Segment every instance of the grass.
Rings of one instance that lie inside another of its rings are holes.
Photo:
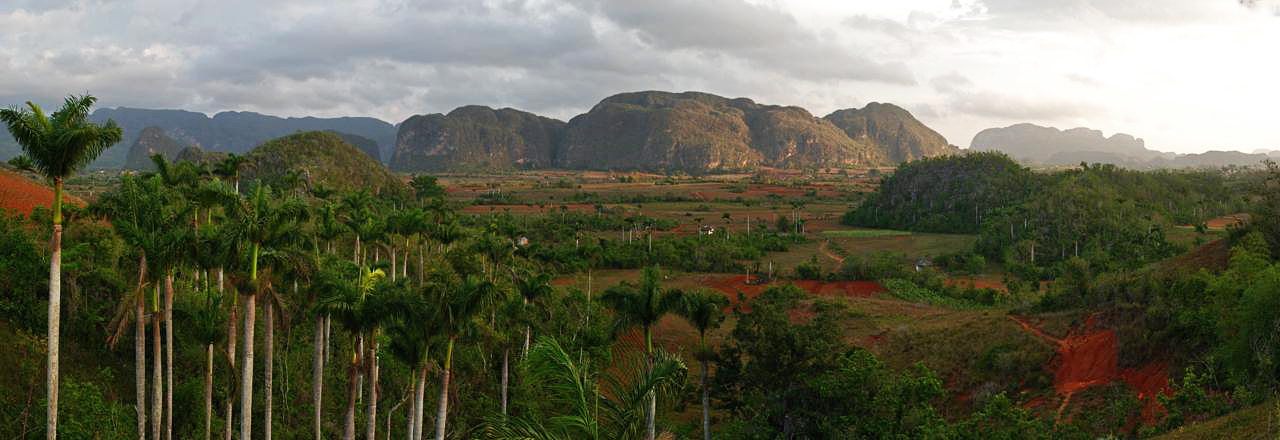
[[[856,229],[852,230],[828,230],[821,233],[828,238],[861,238],[878,237],[914,235],[909,231],[905,231],[882,229]]]
[[[1277,406],[1280,402],[1271,401],[1230,413],[1220,417],[1202,422],[1185,426],[1173,431],[1153,438],[1161,440],[1222,439],[1253,439],[1276,438],[1278,428],[1274,418],[1277,413]]]

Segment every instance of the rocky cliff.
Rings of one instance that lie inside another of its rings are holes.
[[[552,166],[558,147],[562,142],[565,130],[565,122],[509,108],[495,110],[485,106],[464,106],[445,114],[415,115],[400,124],[395,148],[390,159],[391,169],[402,171],[431,171],[451,169],[488,169],[539,168]]]
[[[854,108],[838,110],[824,117],[824,118],[843,130],[852,139],[874,144],[882,151],[888,161],[896,163],[955,153],[959,151],[955,146],[949,144],[943,136],[922,123],[906,110],[893,104],[872,102],[861,109]]]

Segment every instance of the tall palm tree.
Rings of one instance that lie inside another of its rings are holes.
[[[531,304],[543,298],[549,297],[553,291],[551,283],[551,274],[541,273],[539,274],[530,274],[522,278],[517,278],[516,287],[522,298],[526,308]],[[521,355],[527,357],[530,345],[532,324],[531,320],[526,322]],[[530,318],[527,310],[524,314],[526,318]]]
[[[59,368],[59,354],[62,211],[63,182],[97,157],[109,147],[121,141],[123,131],[111,120],[100,126],[88,121],[89,110],[97,100],[91,95],[67,97],[63,106],[48,117],[39,106],[29,101],[26,108],[0,109],[0,122],[4,123],[38,173],[51,180],[54,186],[48,313],[47,404],[47,437],[55,440],[57,433]]]
[[[259,279],[259,262],[265,255],[270,259],[283,260],[288,253],[288,248],[297,238],[298,223],[306,218],[305,204],[294,198],[281,199],[273,196],[270,190],[258,186],[252,199],[240,198],[226,207],[230,220],[228,224],[228,238],[233,243],[249,247],[248,279],[240,293],[243,298],[244,346],[241,357],[241,408],[240,439],[250,440],[252,432],[253,346],[257,296],[271,290],[270,278]]]
[[[347,195],[342,200],[343,223],[355,236],[355,242],[353,254],[353,261],[357,264],[361,264],[361,238],[362,232],[367,232],[371,229],[374,218],[372,211],[373,199],[367,191],[361,190]]]
[[[321,298],[317,305],[319,311],[336,317],[339,323],[350,332],[352,343],[352,353],[351,362],[348,368],[348,401],[344,419],[344,431],[343,438],[349,440],[355,438],[355,412],[357,389],[356,373],[360,369],[362,351],[359,347],[359,340],[369,328],[369,323],[384,311],[380,308],[374,295],[376,286],[386,276],[382,270],[370,270],[366,268],[358,268],[352,263],[346,263],[335,260],[329,260],[318,274],[315,286]],[[357,272],[354,277],[352,272]]]
[[[138,430],[140,437],[145,437],[147,413],[146,408],[146,320],[147,286],[160,278],[161,270],[148,273],[148,256],[154,260],[166,258],[163,254],[174,248],[165,242],[176,238],[168,233],[177,231],[169,226],[178,219],[178,212],[172,209],[179,197],[156,179],[145,179],[125,176],[119,187],[102,195],[91,208],[91,212],[109,219],[115,231],[127,244],[138,252],[139,264],[139,276],[136,291],[123,301],[111,327],[115,330],[107,342],[113,346],[132,320],[135,326],[135,354]]]
[[[663,317],[680,309],[683,293],[677,289],[663,289],[660,284],[661,274],[657,267],[648,267],[643,271],[641,281],[637,284],[626,282],[613,286],[601,295],[600,300],[615,313],[615,333],[634,327],[641,327],[644,339],[644,347],[646,358],[652,360],[654,351],[652,333],[652,329]],[[649,407],[646,414],[647,420],[646,440],[654,440],[656,433],[656,395],[650,395]]]
[[[246,165],[248,157],[243,156],[239,156],[231,152],[225,159],[215,165],[213,169],[214,174],[226,179],[231,179],[234,190],[238,195],[239,191],[240,170]]]
[[[436,320],[442,327],[442,332],[447,337],[444,362],[442,368],[441,388],[436,419],[436,440],[444,440],[447,427],[448,397],[454,346],[457,340],[476,317],[480,315],[487,307],[492,305],[498,293],[498,289],[493,283],[473,275],[468,275],[459,282],[435,283],[428,287],[437,295],[436,301],[439,313]]]
[[[728,299],[723,295],[706,291],[695,291],[684,295],[683,303],[678,313],[699,331],[699,346],[696,352],[697,359],[701,362],[703,421],[704,440],[710,440],[709,422],[709,390],[707,383],[709,369],[708,364],[712,354],[706,345],[706,332],[719,326],[724,317],[724,308],[728,306]]]

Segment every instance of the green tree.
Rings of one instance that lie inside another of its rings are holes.
[[[493,303],[499,291],[493,283],[469,274],[463,280],[448,282],[434,281],[428,287],[434,294],[439,313],[436,319],[442,327],[442,332],[447,338],[444,361],[442,368],[441,388],[436,419],[436,440],[445,440],[449,397],[449,387],[453,362],[453,351],[456,342],[473,320]]]
[[[725,296],[718,293],[706,291],[695,291],[684,295],[683,302],[678,313],[686,319],[699,333],[699,345],[695,354],[701,363],[702,388],[703,424],[704,440],[710,440],[710,402],[708,382],[709,361],[715,354],[706,346],[706,331],[719,327],[724,318],[723,309],[728,306],[728,300]]]
[[[599,299],[615,313],[615,334],[634,327],[640,327],[643,333],[645,354],[651,362],[654,351],[652,329],[665,315],[680,311],[683,292],[677,289],[663,289],[660,283],[661,273],[657,267],[648,267],[643,271],[641,281],[637,284],[624,282],[607,289]],[[647,420],[646,440],[653,440],[656,436],[656,395],[650,395],[649,407],[646,414]]]
[[[121,141],[123,131],[111,120],[100,126],[86,120],[96,99],[90,95],[67,97],[62,108],[47,117],[39,106],[29,101],[26,108],[0,109],[0,118],[39,174],[51,180],[54,187],[49,287],[48,338],[46,430],[49,440],[55,439],[57,434],[58,405],[60,306],[62,213],[63,185],[65,180],[87,165],[109,147]]]
[[[248,276],[239,292],[243,298],[244,346],[241,357],[241,408],[240,439],[247,440],[251,439],[252,409],[254,330],[256,319],[256,304],[258,296],[272,289],[271,276],[260,279],[259,262],[264,259],[277,263],[267,270],[282,268],[289,257],[289,248],[299,238],[297,231],[300,222],[306,218],[305,204],[295,198],[281,199],[272,195],[270,189],[258,186],[252,199],[240,198],[226,206],[229,218],[227,239],[240,246],[248,247]]]

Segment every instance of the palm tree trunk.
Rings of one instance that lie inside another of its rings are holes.
[[[162,404],[163,390],[161,356],[161,345],[162,337],[160,326],[161,317],[158,305],[159,295],[159,286],[157,284],[153,298],[152,318],[153,350],[153,375],[152,418],[151,423],[152,439],[161,439]]]
[[[331,335],[331,315],[326,314],[324,318],[324,365],[322,365],[322,371],[329,362],[331,355],[330,345]]]
[[[703,410],[702,419],[704,435],[704,440],[710,440],[709,421],[709,389],[707,384],[708,374],[708,363],[706,359],[702,359],[702,404]]]
[[[170,270],[165,279],[164,308],[165,336],[165,374],[166,388],[164,398],[165,428],[164,439],[172,440],[173,390],[173,330],[172,313],[174,292],[173,285],[174,271]]]
[[[59,373],[60,286],[62,218],[61,213],[62,187],[63,183],[61,178],[54,178],[55,194],[49,282],[48,324],[47,329],[48,342],[47,375],[47,425],[46,430],[48,440],[56,440],[58,419]]]
[[[376,439],[376,421],[378,397],[379,375],[379,367],[377,353],[378,343],[375,335],[371,335],[370,342],[370,349],[368,359],[369,371],[369,394],[367,428],[367,439],[372,440]]]
[[[313,361],[313,379],[312,388],[314,421],[313,422],[313,429],[316,440],[322,440],[323,376],[323,371],[325,352],[325,317],[317,315],[316,322]]]
[[[424,420],[423,415],[425,405],[424,398],[426,385],[427,369],[424,365],[418,368],[416,383],[415,410],[415,426],[413,432],[413,440],[421,440],[422,436]]]
[[[358,345],[353,339],[353,349],[352,358],[348,368],[348,400],[346,410],[344,414],[344,429],[343,440],[354,440],[355,436],[355,410],[358,386],[355,379],[359,366],[359,354]]]
[[[452,354],[455,338],[451,336],[448,343],[446,354],[446,359],[443,370],[440,395],[437,415],[436,420],[436,440],[444,440],[446,431],[448,399],[448,390],[450,381]]]
[[[238,307],[233,300],[230,310],[228,321],[228,331],[226,353],[230,368],[232,380],[230,388],[235,389],[234,383],[236,362],[237,357],[236,352],[237,339]],[[231,440],[233,435],[234,405],[234,393],[228,393],[224,405],[224,411],[225,415],[223,436],[224,440]],[[238,298],[238,295],[232,298]]]
[[[655,440],[656,434],[656,394],[651,390],[648,394],[649,402],[646,413],[647,425],[646,436],[646,440]],[[646,365],[647,373],[651,374],[653,370],[652,337],[650,329],[646,326],[644,329]]]
[[[240,410],[240,440],[250,440],[252,433],[251,429],[252,419],[252,400],[254,341],[254,335],[256,315],[256,295],[244,295],[243,315],[244,326],[243,330],[244,342],[241,352],[241,384],[240,391],[241,395]]]
[[[391,252],[391,279],[393,282],[397,280],[397,254],[396,250],[393,246]]]
[[[211,440],[212,416],[212,401],[213,379],[213,368],[214,344],[206,344],[206,366],[205,389],[205,440]]]
[[[531,337],[531,326],[526,324],[526,328],[522,350],[522,358],[527,356],[529,350]]]
[[[272,440],[273,400],[272,396],[273,388],[274,349],[274,308],[269,299],[264,308],[264,323],[266,331],[264,341],[265,358],[264,367],[264,395],[265,399],[264,404],[264,427],[263,431],[265,440]]]
[[[356,368],[356,393],[357,401],[363,401],[363,396],[364,372],[364,368]],[[364,363],[365,353],[364,335],[359,335],[357,338],[356,348],[359,354],[357,356],[361,363]]]
[[[135,361],[136,405],[139,439],[145,440],[146,434],[146,349],[145,343],[146,335],[145,312],[145,298],[140,294],[136,301],[135,316]]]
[[[501,387],[501,412],[503,417],[505,418],[507,414],[508,402],[509,367],[509,348],[504,348],[502,368]]]
[[[133,300],[135,301],[135,371],[136,408],[139,440],[146,440],[146,353],[145,294],[143,288],[146,270],[146,260],[145,253],[140,256],[139,267],[139,273],[136,296]]]

